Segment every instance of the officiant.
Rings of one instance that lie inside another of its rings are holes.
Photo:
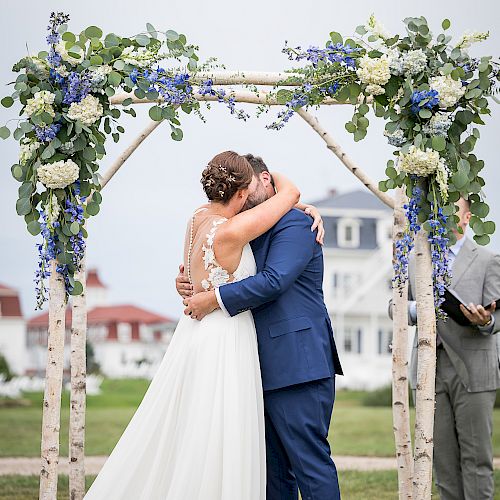
[[[437,320],[436,407],[434,429],[434,464],[436,483],[442,500],[491,500],[494,496],[492,433],[493,409],[497,390],[500,386],[499,356],[497,350],[496,333],[500,331],[500,312],[494,301],[500,298],[500,255],[495,255],[483,247],[479,246],[465,235],[471,215],[469,202],[462,198],[457,202],[462,233],[455,231],[457,242],[450,247],[449,257],[452,273],[451,288],[466,305],[458,305],[468,326],[462,326],[450,316],[446,321]],[[412,255],[409,266],[409,325],[417,325],[415,270],[415,259]],[[415,394],[417,374],[417,332],[413,344],[410,371],[410,384]],[[389,304],[389,314],[392,319],[392,304]]]

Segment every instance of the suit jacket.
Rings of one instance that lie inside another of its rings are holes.
[[[489,334],[482,332],[475,326],[460,326],[451,318],[437,321],[437,330],[449,357],[463,384],[469,392],[477,392],[495,390],[500,387],[500,375],[496,333],[500,330],[500,309],[494,312],[495,320],[493,331]],[[483,247],[467,239],[458,254],[453,265],[451,286],[466,303],[487,304],[500,297],[500,255],[495,255]],[[416,332],[413,344],[410,369],[410,384],[412,388],[416,389],[417,367],[417,344],[418,332]],[[415,259],[411,257],[409,267],[409,300],[415,300],[416,287],[415,280]]]
[[[252,310],[256,328],[263,385],[264,390],[271,390],[341,374],[342,370],[334,341],[332,325],[324,302],[322,287],[323,277],[323,256],[321,246],[315,241],[316,233],[310,230],[311,219],[300,210],[291,209],[274,227],[251,243],[257,266],[258,273],[252,277],[219,287],[219,293],[225,307],[231,316],[247,310]]]

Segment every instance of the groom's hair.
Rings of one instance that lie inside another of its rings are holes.
[[[250,164],[256,176],[263,172],[269,172],[268,168],[261,157],[252,155],[253,154],[246,154],[244,156]]]

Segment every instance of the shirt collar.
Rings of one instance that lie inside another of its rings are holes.
[[[463,246],[466,240],[466,236],[465,236],[460,239],[453,245],[450,247],[450,251],[456,256],[457,256],[460,250]]]

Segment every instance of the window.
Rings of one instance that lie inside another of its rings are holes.
[[[349,219],[340,219],[338,222],[337,231],[337,235],[338,243],[339,247],[348,248],[355,248],[359,247],[360,239],[360,221],[356,219]]]
[[[131,340],[131,327],[130,323],[118,323],[117,333],[118,339],[119,341],[124,342],[130,342]]]
[[[353,333],[351,328],[349,327],[348,327],[344,329],[344,351],[347,352],[352,352],[353,350]]]

